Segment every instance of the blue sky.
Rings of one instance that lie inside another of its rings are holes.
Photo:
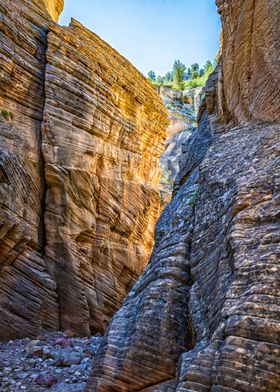
[[[216,10],[215,0],[88,0],[65,0],[65,7],[59,22],[63,25],[68,25],[70,18],[74,17],[106,41],[134,64],[139,70],[145,74],[152,69],[158,74],[164,74],[172,68],[175,59],[179,59],[187,66],[195,62],[203,65],[207,59],[212,59],[216,56],[219,46],[220,20]]]

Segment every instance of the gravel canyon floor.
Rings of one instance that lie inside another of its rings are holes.
[[[46,391],[55,392],[82,392],[89,375],[93,357],[96,352],[101,340],[101,336],[97,336],[88,338],[78,338],[66,333],[53,333],[43,335],[34,340],[27,338],[0,344],[0,390],[3,392],[42,392]]]

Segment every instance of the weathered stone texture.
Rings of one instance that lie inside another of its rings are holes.
[[[47,269],[41,252],[44,246],[43,213],[44,188],[43,161],[40,145],[41,133],[40,129],[44,105],[44,72],[47,28],[50,22],[47,12],[34,1],[8,1],[0,0],[0,112],[0,133],[1,137],[0,154],[0,292],[1,315],[0,320],[0,338],[8,338],[37,333],[42,328],[47,326],[51,329],[59,329],[57,299],[55,284]]]
[[[160,188],[162,200],[161,206],[163,210],[171,200],[174,184],[177,175],[179,171],[179,161],[183,144],[188,140],[197,124],[196,120],[197,114],[197,102],[200,98],[201,88],[182,91],[177,91],[167,87],[160,87],[160,94],[166,107],[168,110],[170,123],[167,130],[167,138],[165,143],[165,147],[160,159],[161,169],[161,184]]]
[[[63,9],[64,5],[64,0],[42,0],[44,4],[47,11],[53,20],[57,22],[60,15]]]
[[[215,72],[209,79],[205,93],[205,103],[201,106],[199,128],[185,144],[181,159],[181,169],[176,181],[174,197],[157,224],[155,248],[147,268],[119,311],[113,318],[101,344],[87,388],[88,392],[126,391],[275,392],[280,390],[280,325],[279,302],[280,250],[279,197],[280,193],[279,144],[280,125],[279,120],[279,76],[271,69],[278,70],[280,1],[245,0],[241,2],[231,1],[218,1],[223,23],[223,55]],[[263,71],[259,70],[256,48],[262,47]],[[250,65],[250,80],[245,79]],[[268,75],[275,75],[274,81],[270,81]],[[263,34],[260,38],[259,27]]]
[[[47,188],[45,223],[47,240],[46,258],[57,279],[61,309],[63,329],[73,329],[80,333],[103,331],[109,320],[146,266],[153,245],[154,229],[160,207],[159,183],[160,173],[158,163],[163,146],[167,116],[159,96],[146,79],[126,60],[97,36],[86,29],[75,20],[68,29],[52,25],[48,40],[46,79],[45,85],[46,97],[43,130],[43,147]]]
[[[61,2],[48,2],[42,1],[0,1],[1,18],[0,23],[1,44],[0,49],[0,133],[1,137],[0,174],[0,301],[1,308],[0,339],[39,335],[43,329],[70,329],[80,334],[103,330],[106,324],[144,268],[149,258],[153,242],[153,229],[160,207],[159,182],[159,157],[164,143],[167,114],[159,97],[147,80],[125,59],[98,37],[75,22],[68,28],[59,28],[51,19],[49,5],[60,11]]]
[[[279,11],[280,5],[279,0],[235,0],[217,0],[218,9],[222,16],[223,26],[223,65],[224,93],[224,109],[229,117],[228,120],[232,120],[234,124],[253,120],[274,121],[280,121],[280,101],[277,87],[280,83],[280,75],[279,54],[280,50],[279,29],[280,20]],[[241,16],[246,14],[246,19]]]

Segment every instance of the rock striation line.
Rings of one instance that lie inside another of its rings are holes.
[[[176,181],[173,199],[158,221],[155,247],[147,268],[111,322],[101,343],[86,390],[88,392],[131,391],[144,392],[275,392],[279,391],[280,355],[279,278],[280,274],[279,167],[280,102],[279,97],[279,52],[280,1],[250,0],[218,0],[217,4],[223,22],[223,53],[216,71],[209,78],[205,92],[205,100],[200,109],[198,128],[183,146],[179,174]]]
[[[70,329],[83,334],[103,332],[108,322],[144,269],[149,258],[154,240],[154,227],[158,217],[160,204],[159,185],[160,176],[159,159],[164,146],[165,128],[167,124],[167,115],[160,98],[149,82],[131,64],[97,36],[72,19],[70,27],[51,26],[48,42],[45,84],[46,97],[43,126],[43,148],[47,189],[45,222],[47,242],[45,258],[57,280],[61,315],[62,329]]]
[[[81,335],[103,331],[109,320],[146,266],[153,244],[155,223],[158,217],[160,205],[159,184],[159,158],[163,147],[168,119],[166,111],[157,93],[146,79],[123,57],[97,36],[73,20],[70,27],[59,27],[55,22],[63,6],[62,0],[0,0],[0,187],[0,339],[6,340],[28,336],[37,336],[44,331],[70,330]]]

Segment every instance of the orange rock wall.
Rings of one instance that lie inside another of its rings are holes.
[[[0,0],[0,30],[1,38],[0,57],[0,294],[0,340],[26,336],[36,336],[45,330],[71,329],[80,334],[102,330],[147,263],[153,243],[153,229],[159,210],[159,157],[164,143],[167,115],[159,97],[147,80],[124,58],[98,37],[75,22],[68,28],[61,28],[51,21],[57,17],[52,10],[58,13],[63,4],[36,0],[10,1]]]
[[[0,33],[1,37],[0,56],[0,314],[0,338],[9,339],[29,334],[36,335],[42,329],[59,329],[59,316],[57,299],[56,284],[49,272],[43,257],[45,239],[44,220],[44,206],[45,190],[44,167],[41,145],[41,125],[44,107],[44,81],[45,53],[47,45],[47,30],[51,19],[44,8],[31,0],[10,2],[0,0]]]
[[[160,173],[158,164],[163,145],[167,120],[165,110],[158,95],[147,80],[127,61],[107,44],[76,21],[72,21],[70,28],[52,26],[48,39],[46,78],[45,86],[46,98],[43,128],[43,148],[47,189],[45,222],[47,236],[46,257],[57,279],[61,307],[62,329],[73,329],[84,333],[103,331],[108,322],[145,267],[153,246],[154,228],[159,212],[160,201],[159,190]]]
[[[41,0],[45,6],[46,9],[49,14],[53,20],[57,22],[60,15],[63,9],[64,5],[64,0]]]

